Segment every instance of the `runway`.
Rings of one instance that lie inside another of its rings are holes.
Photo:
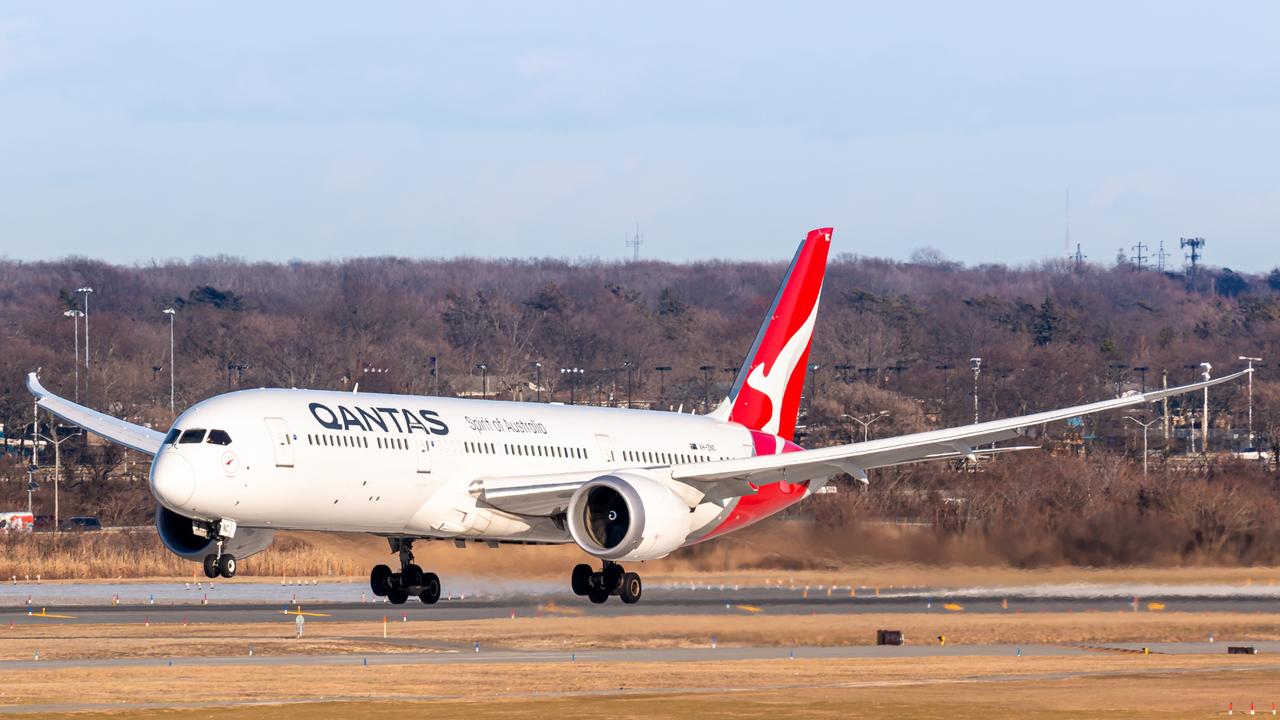
[[[894,646],[749,647],[626,649],[601,649],[566,651],[473,650],[469,648],[425,652],[345,654],[201,656],[174,658],[167,657],[0,661],[0,670],[52,670],[73,668],[182,667],[259,666],[370,666],[515,663],[519,664],[701,662],[776,660],[872,659],[942,657],[1037,657],[1094,655],[1111,652],[1142,653],[1142,646],[1118,643],[1093,646],[1071,645],[946,645],[929,644]],[[1156,643],[1147,647],[1154,654],[1179,655],[1226,654],[1227,642],[1212,643]],[[1280,653],[1280,641],[1248,642],[1261,654]]]
[[[156,584],[6,586],[0,623],[133,623],[137,622],[246,623],[279,623],[286,607],[321,614],[339,621],[379,621],[385,616],[415,620],[468,620],[562,614],[597,616],[752,614],[785,615],[888,613],[897,614],[1103,612],[1129,611],[1267,613],[1280,611],[1274,587],[1246,593],[1247,588],[1193,587],[1166,588],[1166,594],[1136,596],[1114,590],[1104,594],[1080,592],[1078,586],[1057,591],[1048,587],[997,594],[988,589],[972,593],[925,589],[864,591],[781,588],[648,587],[640,603],[627,606],[614,597],[600,606],[566,592],[519,592],[446,597],[430,607],[414,599],[398,607],[371,595],[363,585],[344,583],[296,586],[261,583],[226,583],[187,589],[181,584]]]

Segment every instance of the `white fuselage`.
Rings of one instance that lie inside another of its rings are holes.
[[[522,516],[487,507],[468,491],[474,482],[499,478],[564,474],[600,474],[624,468],[662,468],[687,463],[753,456],[752,433],[742,426],[704,416],[611,408],[307,390],[259,389],[221,395],[196,404],[178,418],[153,464],[152,489],[160,503],[179,514],[208,520],[229,519],[245,527],[355,531],[381,534],[541,542],[571,542],[568,531],[548,517]],[[691,534],[715,521],[724,509],[709,502],[690,513]],[[188,430],[222,430],[227,436],[206,435],[182,437]]]

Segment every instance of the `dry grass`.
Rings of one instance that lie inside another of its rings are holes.
[[[43,659],[118,657],[179,657],[197,655],[242,655],[251,643],[257,655],[423,651],[436,647],[467,647],[479,640],[485,647],[530,650],[574,650],[618,648],[707,647],[713,634],[720,646],[773,646],[777,647],[867,645],[873,642],[876,628],[902,629],[911,644],[928,644],[944,634],[950,644],[1079,644],[1202,641],[1211,633],[1220,640],[1280,640],[1280,616],[1275,614],[1185,613],[1116,613],[1042,613],[1022,615],[884,614],[788,616],[747,615],[590,617],[555,616],[463,621],[416,620],[387,623],[389,643],[381,642],[382,623],[311,619],[302,640],[294,639],[292,617],[279,622],[229,625],[156,623],[149,625],[23,624],[6,631],[6,642],[0,646],[0,659],[29,659],[38,648]],[[409,638],[423,644],[408,648],[394,643]]]
[[[189,576],[198,566],[175,555],[165,548],[153,530],[72,533],[0,534],[0,579],[94,579],[127,579]],[[240,566],[246,575],[327,577],[332,576],[364,575],[370,566],[342,550],[341,541],[330,541],[317,545],[296,535],[283,534],[266,550]]]
[[[795,660],[727,662],[457,665],[361,667],[354,659],[350,668],[285,666],[262,672],[249,666],[219,668],[213,683],[208,668],[183,667],[63,669],[0,673],[0,702],[11,704],[75,704],[158,703],[200,706],[235,701],[261,702],[339,700],[347,703],[212,710],[205,708],[140,714],[137,708],[120,708],[130,716],[239,718],[246,717],[318,718],[370,712],[369,701],[395,702],[397,714],[416,711],[436,717],[623,717],[881,717],[904,713],[917,717],[1092,717],[1124,711],[1198,718],[1224,709],[1228,700],[1265,702],[1277,692],[1272,661],[1259,657],[1224,658],[1163,656],[1090,656],[1029,658],[931,658],[904,660]],[[405,704],[430,700],[432,706]]]
[[[855,564],[807,543],[804,528],[786,523],[772,523],[768,528],[748,530],[662,560],[633,564],[649,583],[695,583],[735,585],[856,586],[867,592],[875,588],[1034,585],[1054,583],[1280,584],[1280,567],[1157,567],[1083,568],[1066,566],[1040,569],[892,564]],[[167,552],[152,531],[64,534],[0,535],[0,578],[106,579],[188,578],[198,567]],[[364,577],[375,564],[392,561],[384,539],[361,534],[281,531],[272,547],[240,564],[242,577]],[[575,546],[504,546],[496,551],[477,545],[461,550],[446,542],[419,542],[414,549],[419,564],[445,576],[462,574],[565,582],[573,564],[590,560]]]

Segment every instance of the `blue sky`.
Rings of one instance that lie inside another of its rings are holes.
[[[967,263],[1021,263],[1065,255],[1065,193],[1071,192],[1071,235],[1092,259],[1109,262],[1138,242],[1176,247],[1179,236],[1205,236],[1207,262],[1256,272],[1280,265],[1280,53],[1275,40],[1280,8],[1276,3],[1077,2],[883,3],[648,3],[89,3],[9,2],[0,7],[0,257],[37,259],[79,254],[121,262],[225,254],[255,259],[327,259],[361,255],[625,257],[624,236],[640,222],[646,257],[784,259],[808,227],[835,225],[835,251],[901,258],[926,245]]]

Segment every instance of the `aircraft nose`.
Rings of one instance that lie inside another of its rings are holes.
[[[151,467],[150,484],[154,495],[165,504],[175,508],[182,506],[191,499],[195,489],[195,474],[190,462],[176,453],[161,451]]]

